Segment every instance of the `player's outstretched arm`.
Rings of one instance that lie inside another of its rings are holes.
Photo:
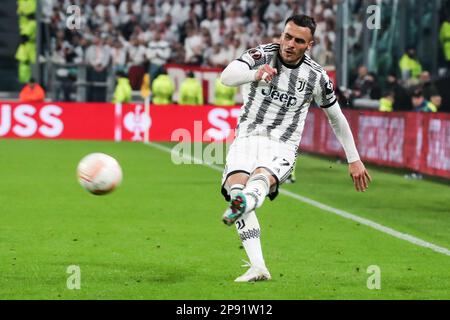
[[[221,75],[221,81],[224,85],[233,87],[241,85],[247,83],[257,81],[265,80],[266,82],[270,82],[276,74],[277,70],[266,64],[261,66],[258,70],[251,70],[246,63],[238,60],[234,60],[224,70]]]
[[[369,184],[372,180],[364,165],[360,159],[349,124],[343,113],[337,101],[333,106],[323,109],[327,115],[330,123],[336,136],[340,142],[345,152],[349,166],[349,173],[354,183],[356,191],[363,192],[367,189]]]

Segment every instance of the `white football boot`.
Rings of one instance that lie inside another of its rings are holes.
[[[271,276],[268,270],[265,266],[254,266],[247,262],[243,267],[249,267],[249,269],[242,275],[234,280],[236,282],[253,282],[257,281],[270,280]]]

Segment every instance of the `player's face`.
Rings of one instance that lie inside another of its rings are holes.
[[[313,44],[313,38],[310,29],[306,27],[302,27],[297,25],[292,21],[287,24],[281,36],[280,43],[280,48],[281,56],[284,62],[290,64],[297,64],[303,56],[306,50],[310,49]]]

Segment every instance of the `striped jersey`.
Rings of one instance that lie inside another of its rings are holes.
[[[305,54],[301,61],[295,66],[285,64],[278,56],[279,44],[269,43],[246,51],[238,60],[247,64],[251,70],[255,70],[266,63],[277,69],[277,73],[271,82],[259,81],[250,82],[242,86],[242,91],[244,103],[239,117],[236,135],[242,137],[256,135],[266,135],[277,140],[298,146],[300,142],[308,109],[313,99],[321,108],[328,108],[335,104],[337,100],[333,88],[333,84],[322,67]]]

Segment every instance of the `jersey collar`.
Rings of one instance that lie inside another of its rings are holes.
[[[305,59],[305,53],[299,62],[295,65],[290,65],[284,62],[281,56],[278,53],[277,57],[283,65],[287,68],[291,69],[295,69],[301,66],[301,65]]]

